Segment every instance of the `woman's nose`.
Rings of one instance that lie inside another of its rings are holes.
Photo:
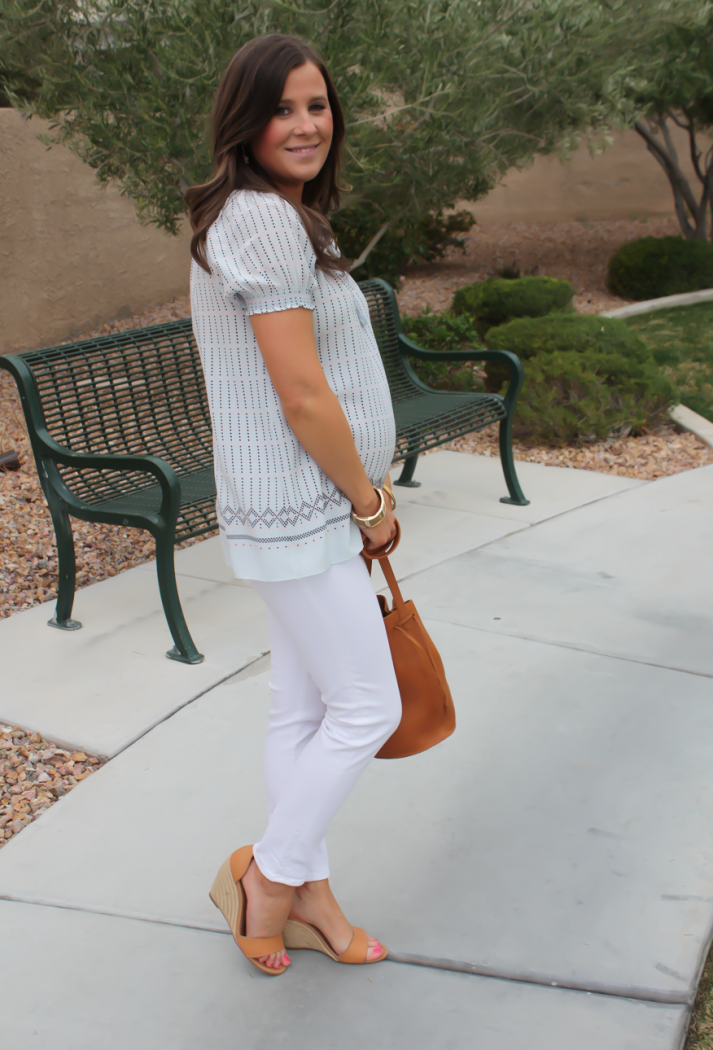
[[[304,114],[299,122],[297,130],[306,135],[313,134],[316,130],[316,126],[309,113]]]

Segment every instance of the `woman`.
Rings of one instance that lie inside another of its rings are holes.
[[[270,34],[247,43],[233,58],[219,88],[213,114],[214,178],[186,193],[193,228],[191,286],[194,331],[201,354],[212,415],[219,526],[228,565],[261,596],[269,609],[272,705],[264,755],[269,821],[260,843],[237,850],[222,867],[210,892],[246,956],[265,973],[281,974],[290,963],[284,947],[313,947],[344,963],[373,963],[386,957],[386,948],[348,923],[330,890],[325,832],[367,764],[401,721],[400,698],[381,614],[360,550],[385,545],[396,532],[388,470],[394,451],[395,429],[388,384],[370,323],[367,304],[335,246],[326,215],[339,202],[338,175],[344,120],[334,86],[320,58],[298,38]]]

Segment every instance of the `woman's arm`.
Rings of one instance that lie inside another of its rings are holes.
[[[359,458],[349,425],[337,398],[328,383],[318,357],[314,336],[312,312],[304,307],[277,312],[251,315],[250,320],[268,372],[279,398],[287,421],[298,440],[323,471],[351,502],[357,516],[369,516],[378,510],[379,500]],[[376,547],[386,543],[394,533],[394,515],[386,498],[386,519],[377,527],[363,531],[370,546]]]

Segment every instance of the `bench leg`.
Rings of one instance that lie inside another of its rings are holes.
[[[414,455],[407,457],[404,463],[403,469],[398,479],[394,480],[394,484],[406,487],[420,487],[421,483],[413,480],[413,477],[418,459],[418,452]]]
[[[48,621],[48,625],[60,629],[70,631],[80,629],[83,625],[77,620],[71,619],[71,615],[75,593],[76,573],[75,554],[71,522],[68,513],[53,500],[48,500],[56,536],[58,556],[58,592],[54,618]]]
[[[529,505],[530,501],[525,498],[520,486],[517,476],[512,451],[512,416],[509,412],[507,417],[500,422],[499,436],[500,456],[505,479],[509,492],[509,497],[502,497],[499,502],[521,506]]]
[[[190,664],[196,664],[204,661],[204,656],[197,651],[186,624],[177,588],[175,573],[173,536],[164,534],[156,537],[156,554],[158,582],[164,611],[169,628],[175,644],[165,655],[170,659]]]

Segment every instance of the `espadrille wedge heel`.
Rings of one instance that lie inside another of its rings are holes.
[[[210,898],[226,919],[237,944],[245,956],[260,970],[269,975],[280,975],[288,968],[284,966],[272,968],[258,961],[259,957],[269,955],[284,949],[285,945],[282,935],[270,937],[249,937],[245,936],[247,904],[247,898],[241,881],[252,859],[252,846],[248,845],[237,850],[226,860],[219,870],[210,892]]]
[[[382,952],[376,959],[367,959],[368,949],[367,935],[363,929],[352,927],[353,933],[353,938],[349,946],[342,955],[338,955],[320,929],[313,925],[294,919],[288,919],[283,932],[285,947],[289,949],[309,949],[322,952],[337,962],[349,964],[368,964],[382,961],[388,956],[388,949],[384,947]]]

